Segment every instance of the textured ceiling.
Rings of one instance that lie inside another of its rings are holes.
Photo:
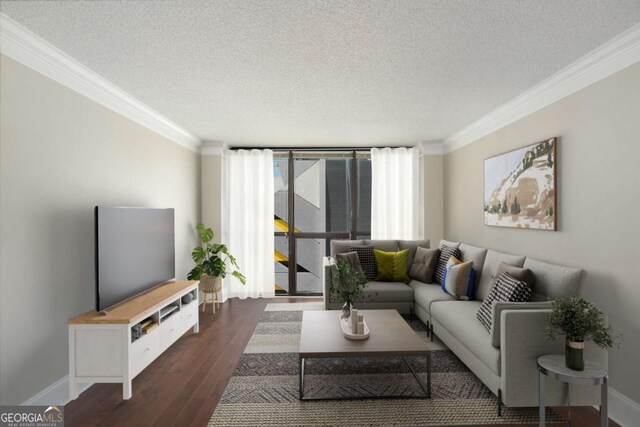
[[[62,2],[56,1],[0,2],[1,11],[121,88],[202,139],[228,142],[234,145],[342,145],[413,144],[420,141],[443,139],[529,88],[640,21],[640,0],[429,1],[283,1],[212,1]]]

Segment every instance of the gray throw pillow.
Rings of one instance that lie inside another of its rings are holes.
[[[355,251],[344,253],[340,253],[336,254],[336,260],[338,261],[343,260],[347,262],[350,266],[352,272],[358,272],[362,275],[366,277],[366,276],[361,266],[360,260],[357,252]]]
[[[516,279],[522,281],[526,283],[530,286],[533,291],[535,283],[535,275],[530,269],[513,266],[505,263],[500,263],[496,272],[494,280],[492,282],[492,288],[494,287],[498,279],[502,274],[506,272]]]
[[[358,253],[354,251],[350,251],[352,252],[340,253],[336,254],[336,259],[339,260],[345,260],[350,265],[352,269],[355,268],[361,268],[360,259],[359,261]]]
[[[440,253],[439,249],[429,249],[421,247],[417,247],[413,263],[409,272],[409,277],[424,283],[432,283],[436,263]]]

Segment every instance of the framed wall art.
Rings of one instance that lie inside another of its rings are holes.
[[[494,226],[556,231],[557,227],[557,177],[556,173],[557,165],[556,149],[558,144],[556,137],[533,144],[502,154],[484,160],[484,224],[490,226]]]

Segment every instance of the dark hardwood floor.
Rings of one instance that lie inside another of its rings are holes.
[[[214,316],[210,308],[200,316],[200,334],[187,333],[133,380],[133,397],[128,401],[122,400],[122,386],[117,384],[95,384],[65,407],[66,426],[206,426],[267,303],[272,302],[293,302],[318,301],[322,299],[296,298],[279,298],[275,299],[230,300],[223,304]],[[572,426],[595,427],[599,425],[599,413],[591,407],[579,407],[572,410]],[[563,415],[565,409],[558,409]],[[611,421],[610,426],[618,426]]]

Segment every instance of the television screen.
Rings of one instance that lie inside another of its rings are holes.
[[[130,208],[116,208],[95,206],[96,268],[96,310],[101,311],[133,296],[175,278],[174,213],[174,209]]]

